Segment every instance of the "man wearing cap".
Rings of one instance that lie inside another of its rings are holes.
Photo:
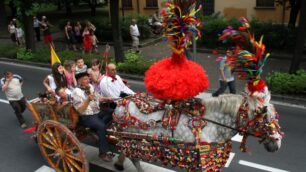
[[[14,111],[17,118],[21,127],[22,128],[26,128],[27,126],[23,117],[22,114],[25,111],[26,107],[26,101],[22,92],[22,88],[23,80],[21,76],[11,73],[13,72],[7,71],[5,71],[3,79],[2,77],[0,81],[0,85],[1,87],[3,92],[5,92],[7,98]]]
[[[106,139],[106,127],[108,123],[112,120],[112,110],[107,109],[107,110],[100,111],[100,102],[112,101],[112,99],[105,97],[101,97],[98,93],[94,92],[94,88],[90,83],[89,75],[85,72],[86,73],[80,73],[76,75],[78,86],[73,90],[72,95],[72,102],[74,106],[80,115],[80,124],[93,129],[97,132],[99,139],[99,157],[104,161],[108,162],[112,161],[112,157],[109,153],[110,148]]]

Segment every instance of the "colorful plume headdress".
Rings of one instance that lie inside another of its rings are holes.
[[[208,78],[202,67],[198,64],[185,58],[185,50],[191,43],[190,37],[194,35],[197,37],[201,35],[197,27],[200,26],[200,21],[194,16],[200,9],[200,8],[196,10],[195,2],[191,6],[192,1],[182,0],[177,0],[173,3],[166,3],[164,8],[161,12],[163,19],[163,26],[165,30],[164,36],[167,37],[173,51],[172,56],[159,61],[152,65],[147,71],[145,75],[145,84],[148,92],[152,93],[154,97],[164,100],[181,100],[190,98],[197,95],[207,89],[209,84]]]
[[[183,53],[186,48],[191,44],[191,40],[189,39],[194,35],[198,40],[198,37],[201,37],[201,33],[199,29],[198,28],[201,24],[200,20],[196,18],[195,14],[201,9],[201,5],[197,10],[196,8],[196,4],[194,3],[189,7],[186,13],[187,14],[183,14],[183,9],[178,5],[170,3],[166,3],[165,5],[166,7],[161,11],[161,15],[163,18],[163,26],[165,30],[164,36],[167,37],[168,41],[169,41],[173,51],[177,53],[178,54]],[[188,5],[187,3],[182,3],[181,6]]]
[[[248,85],[249,91],[253,92],[256,91],[261,91],[265,87],[265,83],[260,76],[263,71],[263,67],[267,60],[270,54],[269,53],[265,54],[266,47],[263,43],[263,37],[262,35],[259,42],[255,41],[255,36],[251,33],[250,28],[251,28],[248,20],[241,16],[240,21],[242,25],[239,30],[235,30],[231,27],[229,27],[223,31],[219,39],[225,43],[229,42],[235,44],[235,51],[233,56],[227,58],[227,63],[232,69],[232,71],[238,74],[239,79],[245,79],[249,81]]]

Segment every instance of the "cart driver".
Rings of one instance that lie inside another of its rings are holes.
[[[100,102],[105,102],[112,101],[112,98],[105,97],[101,97],[98,93],[94,92],[93,86],[89,83],[90,81],[88,73],[80,73],[76,75],[78,86],[73,90],[72,95],[72,102],[75,108],[80,114],[80,118],[79,120],[80,124],[95,130],[99,138],[99,157],[104,161],[108,162],[112,161],[113,156],[109,153],[110,149],[108,143],[106,139],[106,127],[108,123],[112,120],[112,110],[108,109],[101,111],[99,106]]]

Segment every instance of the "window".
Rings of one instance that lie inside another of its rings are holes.
[[[274,7],[275,3],[274,5],[275,0],[256,0],[256,7],[269,7],[274,8]]]
[[[203,13],[206,15],[210,15],[214,13],[214,0],[202,0],[201,4],[202,4],[203,9]]]
[[[152,8],[157,8],[158,6],[158,0],[146,0],[146,7],[150,8],[154,7]]]
[[[132,8],[133,7],[132,2],[132,0],[121,0],[122,2],[122,7],[125,8]]]

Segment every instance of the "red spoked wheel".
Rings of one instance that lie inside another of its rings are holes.
[[[47,120],[40,125],[38,129],[38,143],[41,151],[43,155],[46,159],[51,167],[55,169],[58,172],[89,172],[89,166],[88,162],[85,157],[85,153],[82,148],[79,141],[71,131],[67,127],[56,121]]]

